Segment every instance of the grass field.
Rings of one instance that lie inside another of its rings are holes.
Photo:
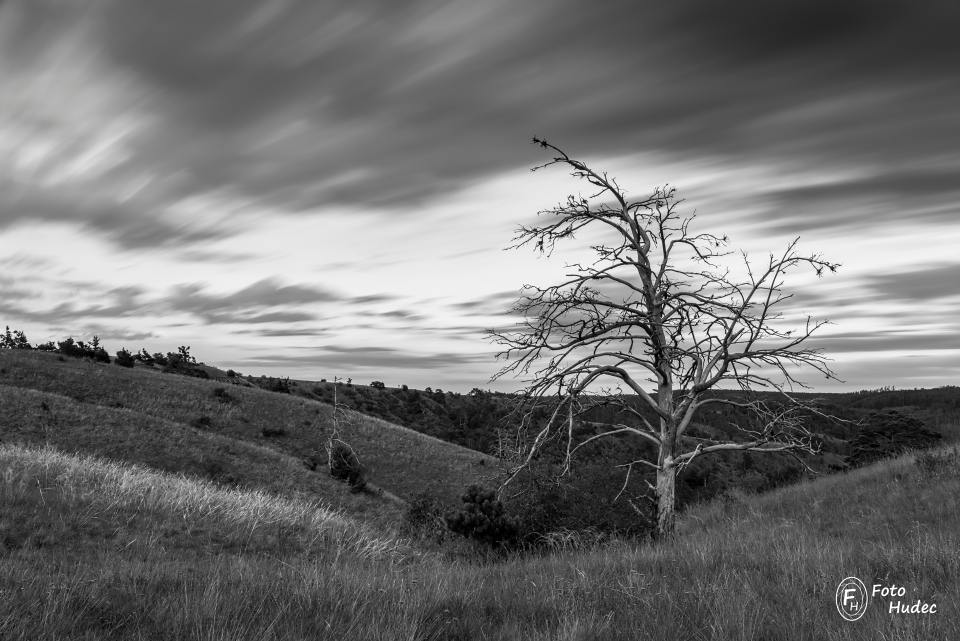
[[[52,437],[61,448],[143,462],[165,470],[199,472],[200,461],[239,460],[238,451],[260,460],[270,452],[285,456],[284,470],[289,470],[310,453],[321,451],[334,422],[332,406],[307,399],[212,381],[69,358],[59,361],[56,354],[0,349],[0,386],[9,386],[1,393],[11,401],[0,406],[0,437],[13,431],[23,442],[40,443]],[[372,483],[405,500],[425,491],[454,501],[467,486],[495,473],[495,458],[381,420],[349,412],[341,427],[342,437],[357,451]],[[361,502],[334,490],[330,498],[346,509],[367,507]],[[226,480],[251,481],[234,466],[223,473]],[[322,484],[324,497],[333,482],[324,475],[324,480],[312,479],[305,488]],[[52,401],[19,389],[58,395]],[[292,475],[298,485],[306,477],[298,472]],[[193,457],[190,463],[179,460],[182,456]],[[58,431],[70,431],[58,437]]]
[[[755,495],[733,494],[683,513],[676,539],[653,542],[613,541],[599,548],[522,556],[468,555],[461,549],[423,548],[396,535],[397,502],[350,492],[343,485],[302,465],[298,448],[316,447],[329,427],[330,406],[265,391],[214,382],[34,354],[0,353],[0,638],[4,640],[171,639],[544,640],[742,639],[755,641],[845,639],[947,640],[960,638],[960,454],[954,445]],[[379,421],[353,416],[348,435],[373,471],[373,481],[402,496],[439,481],[452,486],[479,474],[481,455]],[[860,621],[844,622],[833,603],[839,581],[855,575],[868,584],[904,586],[904,602],[936,603],[934,615],[890,615],[887,600],[876,598]],[[267,438],[262,429],[280,426],[284,434]],[[434,460],[448,454],[447,468]]]
[[[955,450],[918,466],[913,456],[758,496],[708,505],[685,515],[676,541],[634,545],[614,544],[596,550],[476,563],[421,553],[320,506],[259,493],[225,489],[196,480],[38,449],[3,445],[0,450],[3,491],[0,639],[729,639],[955,639],[960,632],[957,605],[960,594],[960,526],[958,457]],[[865,582],[904,585],[910,598],[938,604],[937,615],[890,615],[875,602],[861,621],[845,622],[832,602],[838,582],[850,574]]]

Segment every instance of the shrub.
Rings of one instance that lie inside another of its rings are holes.
[[[228,369],[226,373],[226,376],[230,378],[234,378],[238,376],[237,372],[236,371],[232,369]]]
[[[401,529],[404,534],[418,538],[427,538],[432,539],[439,544],[446,538],[447,526],[444,516],[444,508],[441,502],[434,496],[425,492],[420,492],[409,503],[404,515]]]
[[[263,427],[261,431],[262,436],[266,438],[281,437],[287,434],[286,430],[282,427]]]
[[[448,529],[461,535],[493,546],[509,546],[515,543],[518,535],[518,521],[507,515],[503,505],[492,491],[473,484],[461,498],[463,504],[459,510],[445,517]]]
[[[283,378],[269,377],[261,375],[260,378],[255,380],[258,386],[265,390],[279,393],[290,394],[291,392],[289,378]]]
[[[111,360],[104,348],[99,345],[99,338],[95,336],[90,345],[86,345],[83,341],[75,341],[71,336],[57,343],[57,349],[62,355],[78,358],[90,358],[98,362],[102,362],[109,363]]]
[[[307,469],[314,471],[327,466],[328,462],[328,456],[323,450],[317,449],[311,449],[308,454],[303,457],[302,462]]]
[[[6,326],[5,332],[0,337],[0,348],[9,349],[32,349],[32,348],[25,334],[22,330],[13,330],[12,333],[10,327]]]
[[[385,389],[385,384],[381,381],[373,381],[370,383],[370,387],[376,389]]]
[[[168,352],[162,364],[158,358],[154,357],[159,364],[164,365],[163,370],[164,373],[173,373],[200,378],[209,378],[209,374],[203,369],[198,366],[196,359],[189,354],[189,347],[184,346],[180,346],[177,353]]]
[[[210,417],[205,415],[202,415],[191,422],[192,426],[198,429],[208,429],[212,427],[212,421]]]
[[[132,354],[124,348],[116,352],[116,358],[114,362],[116,365],[130,368],[134,366],[135,360]]]
[[[224,387],[216,387],[212,393],[215,398],[221,403],[230,403],[236,400]]]
[[[363,490],[366,486],[366,472],[353,448],[342,440],[336,439],[329,445],[328,456],[328,465],[330,474],[335,478],[347,482],[356,491]]]
[[[855,466],[865,465],[881,459],[898,455],[912,449],[925,449],[934,445],[941,439],[940,435],[927,429],[921,420],[890,410],[880,413],[871,413],[866,422],[857,435],[850,442],[851,451],[848,461]]]

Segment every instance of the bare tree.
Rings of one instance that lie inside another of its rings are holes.
[[[656,472],[655,491],[658,533],[671,533],[675,519],[676,474],[698,456],[723,451],[779,452],[816,451],[815,441],[801,418],[810,408],[790,393],[806,386],[795,377],[797,366],[809,366],[828,378],[835,378],[822,352],[808,346],[808,340],[825,322],[807,317],[788,330],[784,304],[793,296],[781,290],[787,273],[798,267],[812,268],[818,276],[839,266],[816,255],[800,254],[797,239],[757,267],[742,253],[727,251],[727,237],[691,231],[692,216],[682,216],[674,189],[661,187],[639,200],[631,200],[615,180],[540,138],[532,140],[553,155],[551,160],[533,169],[563,165],[595,191],[588,197],[570,195],[564,203],[540,212],[544,224],[520,227],[510,248],[529,246],[550,255],[560,241],[573,238],[580,230],[603,231],[612,242],[592,245],[593,262],[572,264],[565,280],[547,288],[525,285],[514,310],[525,319],[508,330],[490,330],[494,340],[502,346],[499,356],[510,361],[494,378],[512,375],[526,380],[520,429],[530,434],[506,482],[513,480],[552,438],[566,439],[566,472],[577,449],[595,439],[631,433],[653,445],[657,456],[625,464],[625,488],[634,466],[646,466]],[[739,437],[725,442],[686,434],[699,410],[715,402],[746,407],[752,419],[737,425]],[[630,420],[605,426],[604,430],[577,444],[574,437],[574,420],[593,400],[618,403]],[[721,395],[711,391],[732,387],[743,391],[772,390],[783,394],[783,402],[766,403],[751,395]],[[537,408],[549,418],[534,421]]]

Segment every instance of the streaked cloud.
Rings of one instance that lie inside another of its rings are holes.
[[[614,174],[634,194],[666,181],[677,184],[709,229],[727,232],[760,256],[798,234],[844,266],[838,276],[813,285],[801,279],[793,313],[826,311],[838,326],[824,344],[842,354],[890,354],[889,371],[907,378],[902,356],[951,346],[960,235],[960,88],[954,79],[960,64],[960,12],[947,0],[717,2],[682,0],[668,4],[617,0],[590,7],[568,0],[545,4],[466,0],[348,3],[337,0],[76,0],[6,0],[0,9],[0,209],[0,304],[11,323],[30,323],[41,333],[92,327],[122,339],[191,344],[227,361],[241,348],[250,358],[230,361],[240,369],[306,367],[316,358],[340,371],[395,371],[411,384],[434,384],[439,371],[475,388],[497,369],[481,330],[511,320],[509,309],[524,282],[547,282],[583,253],[560,254],[553,263],[521,253],[502,253],[513,227],[580,187],[561,175],[525,171],[545,158],[526,141],[541,134]],[[942,381],[960,373],[941,359]]]

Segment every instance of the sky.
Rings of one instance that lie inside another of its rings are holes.
[[[546,258],[529,251],[506,251],[516,227],[582,187],[562,170],[528,171],[547,157],[529,139],[539,135],[616,177],[629,194],[642,195],[667,182],[677,188],[701,230],[722,234],[760,260],[800,236],[800,247],[842,264],[836,275],[795,280],[794,312],[831,320],[818,339],[842,382],[807,379],[816,390],[960,385],[960,4],[947,0],[620,1],[384,0],[0,0],[0,323],[24,330],[31,342],[98,336],[108,350],[172,351],[185,344],[198,359],[247,374],[368,381],[459,391],[519,388],[513,379],[489,380],[503,364],[483,330],[514,322],[509,310],[522,285],[555,283],[578,248]]]

